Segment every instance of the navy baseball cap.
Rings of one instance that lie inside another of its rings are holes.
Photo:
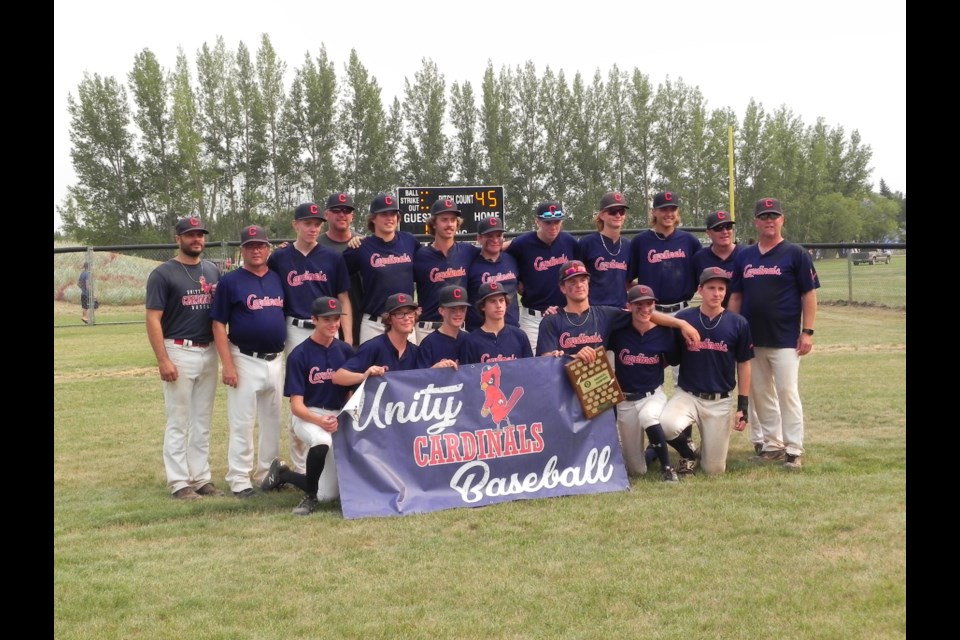
[[[411,294],[399,293],[388,297],[384,307],[384,314],[389,314],[401,308],[408,307],[416,309],[418,307]]]
[[[699,284],[702,285],[709,280],[714,279],[722,279],[728,281],[731,279],[732,274],[719,267],[709,267],[702,271],[699,277]]]
[[[457,285],[448,285],[439,290],[439,307],[450,307],[469,306],[469,303],[466,289]]]
[[[647,300],[657,301],[657,298],[653,290],[649,286],[643,285],[634,285],[628,292],[628,303]]]
[[[668,191],[655,194],[652,208],[656,209],[674,206],[678,207],[680,206],[679,197],[673,192]]]
[[[500,295],[506,296],[509,302],[510,295],[499,282],[489,281],[482,284],[478,292],[478,297],[475,303],[476,307],[480,308],[485,300],[491,296]]]
[[[322,296],[314,300],[312,304],[312,316],[317,317],[340,315],[344,315],[339,299],[332,297]]]
[[[297,206],[294,213],[294,220],[311,219],[317,219],[321,221],[325,221],[325,218],[316,204],[312,202],[306,202]]]
[[[489,217],[478,222],[477,227],[477,235],[482,235],[493,232],[505,232],[502,221],[497,217]]]
[[[194,216],[179,219],[175,227],[175,235],[181,235],[193,231],[199,231],[205,234],[209,234],[209,231],[205,227],[200,219],[201,218]]]
[[[619,208],[630,209],[625,198],[621,192],[617,191],[612,191],[603,195],[600,201],[599,210],[604,210],[610,208]]]
[[[561,283],[570,278],[581,275],[590,276],[589,272],[583,262],[578,260],[572,260],[564,263],[561,267],[559,273],[559,282]]]
[[[536,217],[545,220],[561,220],[565,218],[565,214],[559,201],[551,200],[547,200],[539,204],[536,211]]]
[[[781,216],[783,215],[780,201],[775,198],[764,198],[757,201],[755,205],[755,217],[765,213],[774,213]]]
[[[349,194],[342,192],[337,192],[328,196],[326,203],[326,210],[337,208],[348,208],[354,211],[355,207],[352,199]]]
[[[241,230],[240,239],[241,246],[243,246],[250,243],[257,242],[269,244],[269,239],[266,230],[262,227],[258,225],[250,225]]]
[[[724,211],[716,211],[716,212],[709,214],[706,219],[706,229],[712,229],[721,224],[735,224],[735,221],[731,218],[730,214]]]
[[[444,213],[453,213],[462,218],[463,216],[462,212],[456,207],[452,198],[441,198],[434,202],[431,206],[430,212],[432,217]]]
[[[385,193],[379,193],[374,198],[370,206],[370,214],[376,214],[388,212],[399,212],[398,200],[394,195]]]

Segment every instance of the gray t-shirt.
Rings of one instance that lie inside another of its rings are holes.
[[[210,310],[214,291],[220,278],[220,272],[216,265],[208,260],[203,260],[197,265],[186,265],[172,258],[155,268],[148,278],[146,289],[146,309],[162,311],[161,326],[165,339],[185,339],[197,342],[211,343],[213,339],[210,316]]]

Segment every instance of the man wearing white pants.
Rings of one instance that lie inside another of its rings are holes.
[[[214,339],[222,364],[222,378],[227,387],[229,434],[227,481],[236,498],[249,498],[255,495],[250,476],[253,471],[253,432],[255,423],[259,422],[258,462],[253,481],[261,483],[279,452],[283,374],[282,354],[286,337],[286,326],[283,308],[284,293],[280,275],[266,267],[270,246],[265,229],[256,225],[251,225],[241,230],[241,248],[243,267],[225,275],[218,285],[211,312]]]

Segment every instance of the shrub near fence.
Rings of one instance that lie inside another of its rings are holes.
[[[100,302],[100,308],[91,311],[91,324],[121,322],[143,322],[146,279],[155,267],[176,254],[176,244],[123,247],[63,247],[54,249],[54,326],[81,325],[80,292],[77,282],[84,261],[90,260],[93,296]],[[815,264],[821,283],[817,296],[821,304],[848,304],[906,309],[906,250],[893,253],[889,264],[854,266],[846,256],[837,257],[836,245],[819,245],[813,252],[827,257],[816,259]],[[240,250],[236,242],[220,241],[212,243],[208,242],[204,257],[215,262],[223,269],[236,267]],[[578,236],[589,232],[572,232]]]

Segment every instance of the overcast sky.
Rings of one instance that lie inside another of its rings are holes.
[[[785,104],[809,126],[822,116],[828,126],[858,131],[873,151],[871,182],[877,187],[882,177],[892,189],[906,192],[906,9],[903,0],[807,0],[803,3],[768,0],[673,0],[669,2],[488,0],[473,3],[432,0],[330,2],[223,0],[166,0],[154,3],[113,0],[55,1],[54,122],[54,205],[60,204],[75,176],[71,168],[67,95],[74,94],[85,72],[113,77],[125,84],[136,53],[150,48],[164,69],[173,70],[179,46],[195,64],[198,49],[222,36],[231,51],[243,41],[254,56],[263,33],[267,33],[280,58],[287,63],[287,82],[308,53],[316,57],[322,43],[341,77],[352,48],[383,90],[384,104],[402,96],[404,78],[412,80],[425,58],[433,60],[448,83],[469,81],[477,92],[489,60],[497,70],[533,62],[538,72],[564,70],[569,82],[578,70],[589,80],[598,68],[604,76],[615,63],[623,71],[640,70],[656,86],[667,78],[700,88],[709,109],[732,107],[740,118],[752,97],[769,112]]]

